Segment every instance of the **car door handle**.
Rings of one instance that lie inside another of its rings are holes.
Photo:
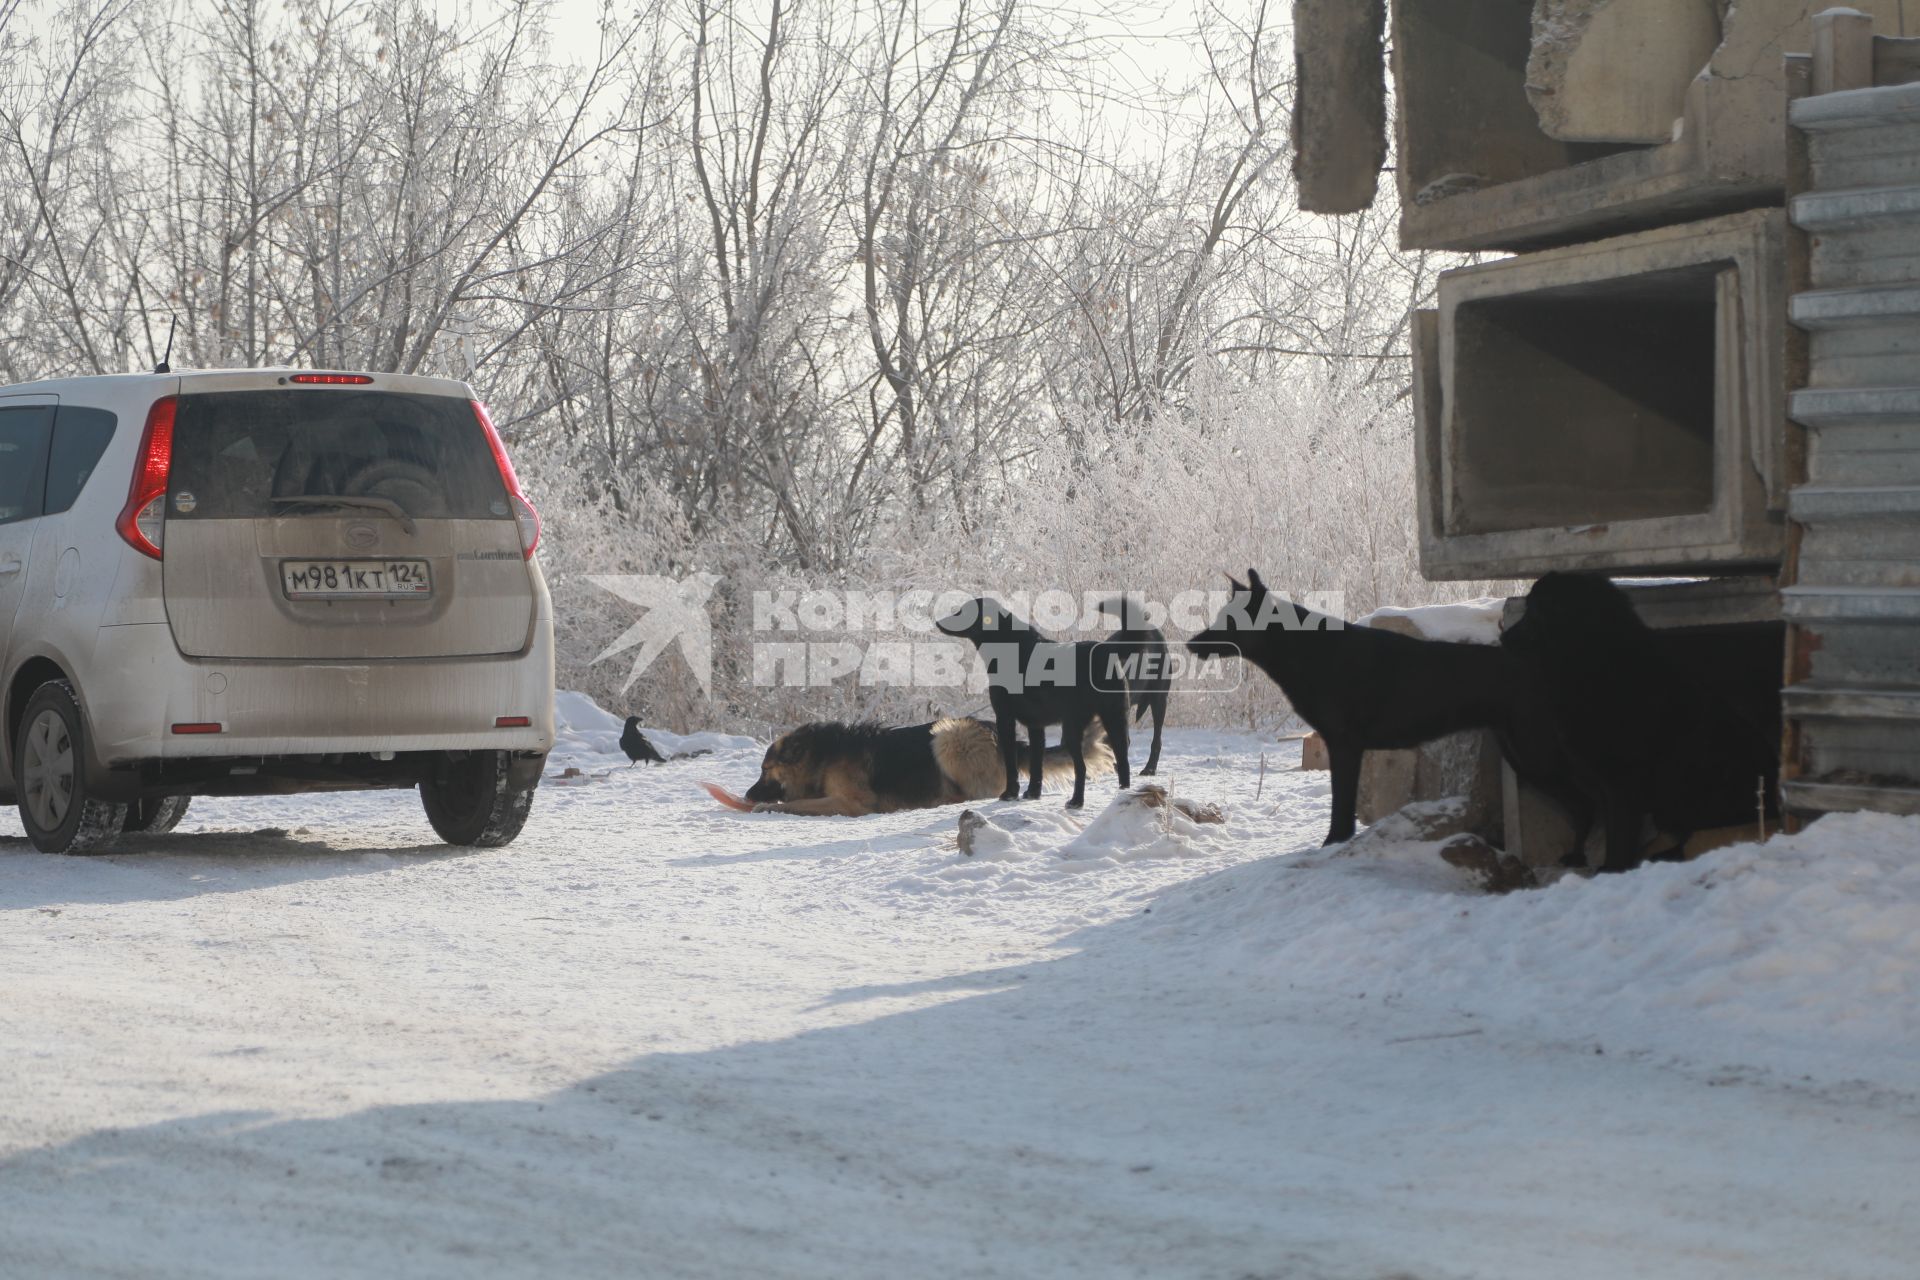
[[[8,576],[18,573],[24,567],[23,562],[16,560],[0,562],[0,576]]]

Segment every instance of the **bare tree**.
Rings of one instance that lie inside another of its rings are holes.
[[[115,368],[114,351],[102,330],[113,286],[102,268],[108,178],[103,169],[119,124],[119,84],[113,68],[123,49],[123,23],[130,0],[84,0],[54,9],[38,40],[26,37],[18,0],[4,0],[0,14],[0,203],[5,225],[0,230],[0,315],[32,314],[36,323],[24,330],[9,324],[0,338],[0,364],[11,377],[27,376],[43,363],[97,373]]]
[[[564,497],[547,546],[556,589],[572,609],[581,570],[726,573],[715,607],[740,608],[740,582],[984,577],[987,563],[1174,581],[1203,537],[1252,550],[1268,536],[1254,513],[1285,509],[1295,535],[1271,553],[1296,573],[1328,564],[1369,599],[1410,591],[1412,552],[1404,521],[1408,318],[1446,261],[1397,250],[1392,208],[1331,220],[1298,212],[1285,163],[1292,54],[1273,0],[1202,0],[1193,14],[1194,75],[1157,84],[1112,82],[1124,15],[1096,8],[1072,17],[1022,1],[640,0],[557,49],[553,0],[57,0],[28,27],[25,0],[0,0],[0,368],[9,379],[148,366],[176,321],[181,366],[299,364],[459,375],[489,398],[530,474]],[[1127,513],[1137,503],[1179,504],[1178,547],[1147,552]],[[1272,464],[1299,474],[1226,501],[1217,472]],[[751,702],[736,653],[722,677]]]

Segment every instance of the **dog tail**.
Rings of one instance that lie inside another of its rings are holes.
[[[1082,752],[1088,777],[1100,776],[1114,772],[1114,756],[1101,727],[1096,723],[1088,726],[1083,735]],[[1056,747],[1048,747],[1044,754],[1042,775],[1045,782],[1069,783],[1074,779],[1073,757],[1063,743]]]
[[[934,757],[943,774],[951,781],[964,799],[987,799],[999,794],[1003,783],[1003,768],[994,726],[970,718],[958,717],[937,721],[932,730]],[[1083,736],[1083,757],[1090,777],[1114,772],[1114,757],[1100,725],[1089,725]],[[1048,748],[1043,755],[1042,780],[1054,783],[1071,782],[1073,775],[1072,757],[1064,745]],[[1017,758],[1024,773],[1028,758],[1028,746],[1024,740],[1016,740]]]
[[[1003,783],[1003,770],[997,737],[992,726],[967,716],[940,719],[932,727],[932,751],[938,768],[965,800],[989,799],[1000,794]]]

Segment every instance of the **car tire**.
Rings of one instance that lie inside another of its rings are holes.
[[[173,831],[185,815],[190,803],[190,797],[184,796],[145,797],[128,805],[123,830],[130,834],[159,835]]]
[[[537,770],[527,782],[514,779],[511,753],[495,749],[448,754],[440,763],[433,776],[419,784],[423,806],[434,831],[448,844],[471,847],[499,847],[511,843],[526,824],[538,780]]]
[[[14,744],[15,783],[20,818],[33,845],[42,852],[76,854],[102,851],[123,831],[128,805],[98,799],[89,794],[85,764],[87,756],[84,719],[72,684],[64,679],[42,684],[26,702]]]

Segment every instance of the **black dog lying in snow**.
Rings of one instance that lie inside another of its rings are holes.
[[[1030,757],[1028,800],[1041,796],[1047,726],[1062,725],[1062,744],[1073,757],[1075,784],[1067,808],[1083,807],[1086,775],[1083,741],[1086,728],[1096,721],[1104,728],[1121,791],[1130,788],[1127,715],[1131,695],[1124,673],[1124,654],[1104,641],[1060,642],[1046,637],[990,598],[979,598],[936,623],[943,633],[971,641],[986,659],[990,699],[1007,782],[1000,799],[1009,801],[1020,796],[1016,724],[1026,730]]]
[[[1340,843],[1354,836],[1360,764],[1366,750],[1409,748],[1467,728],[1502,728],[1510,713],[1508,657],[1496,646],[1426,640],[1344,622],[1271,595],[1257,573],[1250,570],[1247,585],[1231,579],[1236,591],[1210,627],[1188,640],[1188,648],[1199,657],[1244,657],[1278,684],[1295,710],[1326,742],[1331,770],[1332,814],[1326,844]]]
[[[1519,678],[1539,694],[1558,756],[1572,782],[1604,824],[1606,851],[1602,871],[1625,871],[1642,861],[1644,820],[1682,842],[1695,831],[1753,821],[1763,789],[1770,812],[1774,805],[1778,756],[1767,735],[1710,682],[1678,663],[1638,616],[1626,594],[1604,577],[1556,572],[1543,576],[1528,594],[1525,615],[1502,635],[1501,647],[1516,658]]]

